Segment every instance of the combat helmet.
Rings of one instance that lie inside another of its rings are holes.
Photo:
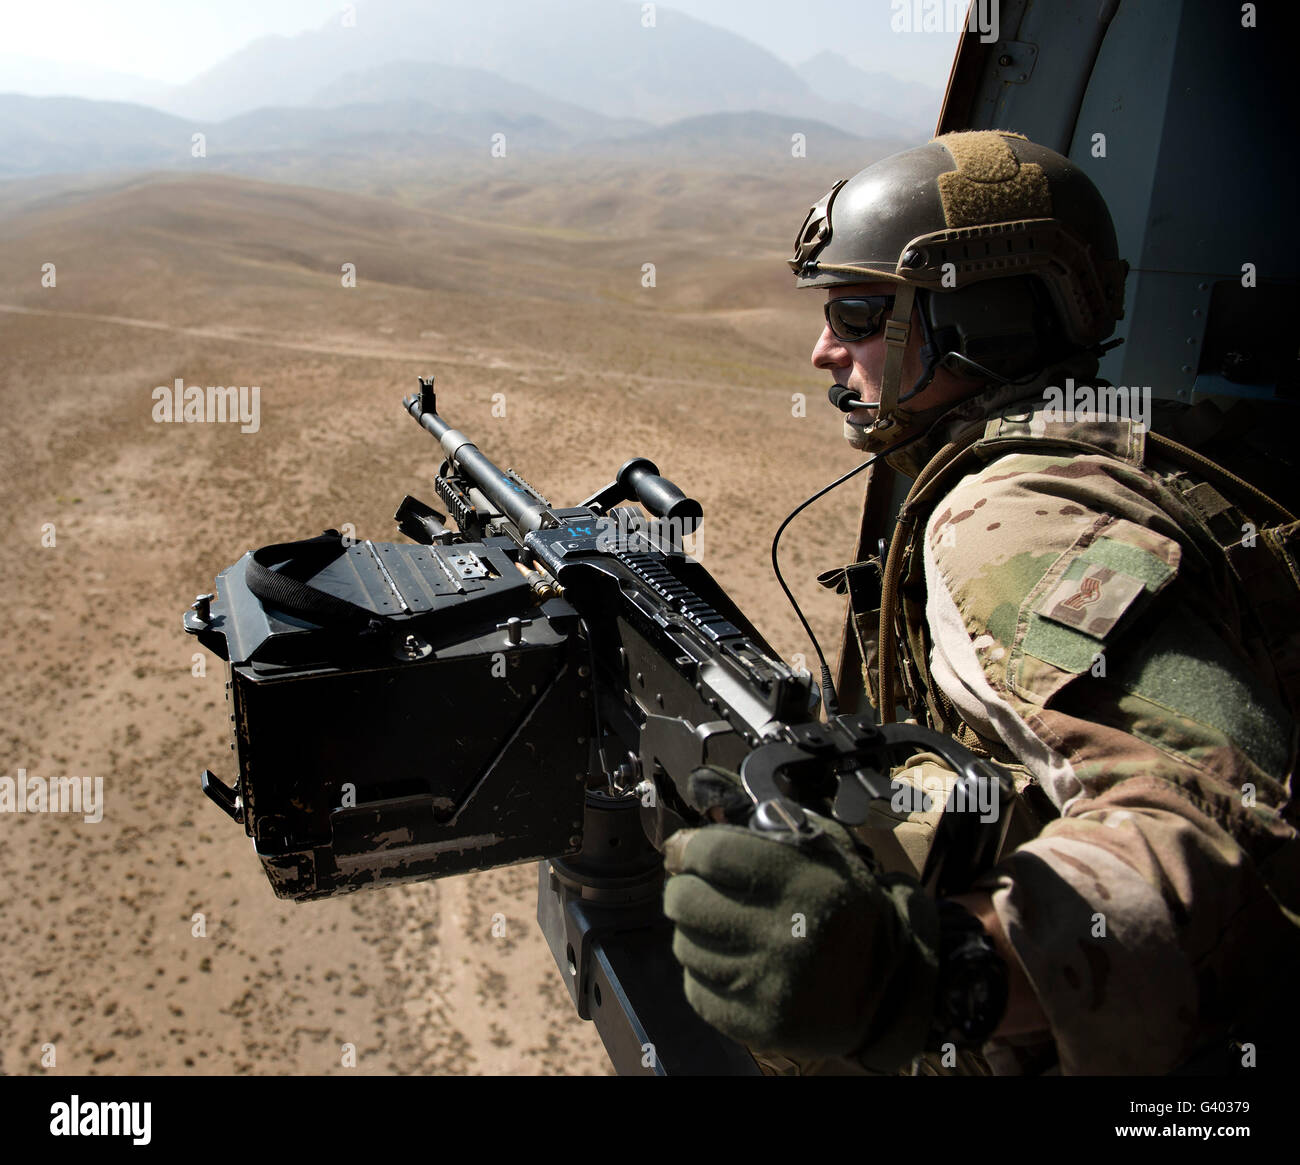
[[[881,281],[898,284],[894,306],[885,328],[886,357],[876,429],[887,429],[897,419],[899,403],[922,390],[939,364],[1001,382],[1038,369],[1074,350],[1099,348],[1123,314],[1124,281],[1129,265],[1118,258],[1114,227],[1103,197],[1084,172],[1065,157],[1018,134],[1002,131],[969,131],[943,135],[918,148],[892,155],[839,182],[810,209],[796,237],[794,256],[788,261],[802,289]],[[927,375],[900,400],[900,377],[914,303],[920,304]]]

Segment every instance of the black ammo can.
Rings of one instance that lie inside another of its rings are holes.
[[[333,533],[322,566],[322,538],[250,552],[216,577],[217,595],[201,597],[186,618],[186,629],[226,661],[238,773],[233,789],[205,771],[204,790],[250,835],[277,896],[303,900],[401,881],[428,879],[576,852],[580,846],[594,714],[586,645],[576,611],[561,597],[540,601],[514,563],[514,544],[505,539],[451,545],[350,544]],[[342,621],[282,596],[269,603],[267,582],[284,582],[356,612]]]

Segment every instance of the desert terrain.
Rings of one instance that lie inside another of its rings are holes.
[[[768,567],[771,533],[796,503],[858,462],[807,358],[822,325],[819,292],[797,292],[784,261],[807,206],[856,166],[836,160],[788,159],[741,167],[630,158],[517,160],[331,189],[201,171],[31,179],[0,184],[0,387],[7,432],[0,481],[6,553],[0,561],[0,775],[102,776],[103,821],[55,813],[0,815],[0,1070],[7,1074],[599,1074],[611,1071],[593,1026],[577,1019],[535,922],[534,865],[299,904],[275,899],[246,836],[200,794],[202,768],[233,778],[220,659],[193,675],[196,643],[180,630],[185,607],[246,549],[352,523],[359,537],[398,541],[391,513],[405,492],[433,499],[436,447],[398,409],[418,374],[437,374],[440,410],[501,465],[517,468],[558,504],[581,501],[632,455],[648,456],[705,506],[698,555],[787,659],[810,650]],[[851,555],[860,495],[855,483],[814,506],[783,537],[783,567],[829,654],[837,644],[842,601],[815,586],[814,575]],[[179,377],[188,385],[259,385],[261,425],[155,423],[152,392]],[[506,936],[492,937],[491,917],[506,916]],[[342,265],[355,264],[356,287],[343,286]],[[355,1067],[343,1065],[343,1044],[356,1046]]]

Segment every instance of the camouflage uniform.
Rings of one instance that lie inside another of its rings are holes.
[[[1040,816],[1059,815],[972,888],[990,890],[995,911],[1050,1023],[1051,1040],[1036,1047],[991,1042],[984,1053],[996,1072],[1058,1068],[1064,1073],[1153,1073],[1171,1071],[1208,1043],[1251,1042],[1300,961],[1300,907],[1295,810],[1289,800],[1296,730],[1273,680],[1245,652],[1239,596],[1181,497],[1191,481],[1146,452],[1142,428],[1124,421],[1044,424],[1043,386],[1095,382],[1096,359],[1085,355],[1048,370],[1031,385],[1002,388],[956,406],[920,440],[891,456],[891,464],[913,476],[939,448],[976,422],[991,436],[1062,434],[1109,450],[1109,454],[1019,448],[968,474],[933,503],[896,608],[903,690],[915,714],[998,758],[1023,762],[1039,791]]]
[[[1126,271],[1105,199],[1070,159],[1012,132],[950,133],[872,164],[809,207],[788,263],[802,289],[843,290],[844,307],[826,312],[839,370],[856,361],[852,346],[884,333],[870,425],[846,417],[845,438],[915,478],[874,595],[870,563],[858,563],[823,580],[848,589],[866,693],[886,720],[900,699],[916,718],[1019,771],[1013,830],[997,865],[972,888],[985,890],[1048,1021],[1048,1038],[990,1043],[961,1070],[1157,1073],[1184,1066],[1202,1050],[1272,1037],[1281,994],[1300,965],[1300,854],[1290,788],[1300,696],[1300,522],[1249,485],[1130,422],[1049,416],[1045,387],[1096,383],[1097,356],[1122,316]],[[916,873],[933,835],[933,823],[882,810],[863,829],[883,869]],[[952,408],[905,405],[942,368],[992,387]],[[1221,458],[1236,456],[1233,425],[1179,416],[1199,440],[1179,439]],[[923,362],[920,380],[903,379],[909,352]],[[889,297],[858,294],[883,282]]]

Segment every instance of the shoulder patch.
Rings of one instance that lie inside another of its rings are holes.
[[[1145,588],[1142,581],[1108,567],[1084,561],[1081,557],[1073,562],[1060,583],[1044,598],[1039,612],[1043,617],[1076,629],[1099,640],[1104,638]]]
[[[1090,540],[1091,531],[1045,575],[1023,606],[1024,634],[1019,648],[1023,656],[1050,666],[1047,671],[1024,660],[1018,670],[1019,688],[1043,700],[1066,680],[1094,666],[1101,646],[1176,575],[1182,550],[1176,542],[1121,518],[1107,524]]]

